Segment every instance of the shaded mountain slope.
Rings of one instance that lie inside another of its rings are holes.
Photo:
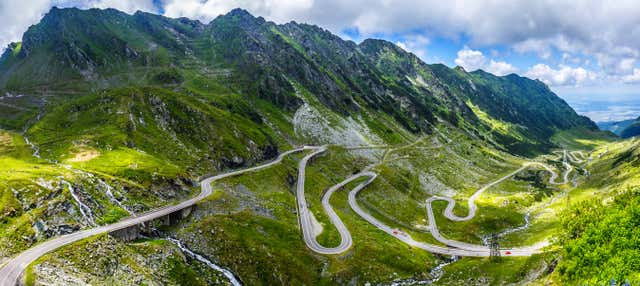
[[[594,123],[578,114],[540,82],[513,75],[499,77],[480,71],[469,73],[461,69],[428,64],[391,43],[380,40],[367,40],[359,44],[343,40],[320,27],[292,22],[280,26],[238,8],[207,23],[182,18],[176,19],[140,12],[130,15],[114,10],[53,9],[25,34],[21,43],[11,44],[0,59],[0,126],[11,131],[0,133],[10,150],[1,149],[0,210],[0,261],[47,238],[94,225],[81,216],[80,203],[93,210],[96,225],[112,222],[130,214],[178,201],[198,191],[193,185],[202,175],[255,165],[297,145],[332,144],[344,146],[391,145],[395,155],[378,150],[352,150],[335,146],[312,163],[307,173],[309,207],[326,228],[319,240],[330,246],[338,237],[321,210],[319,199],[326,188],[380,160],[380,179],[363,193],[363,203],[371,212],[427,241],[431,238],[420,229],[424,199],[440,192],[464,198],[480,186],[518,167],[522,158],[511,155],[535,155],[556,147],[550,138],[559,133],[568,141],[581,131],[596,132]],[[292,157],[272,169],[216,184],[214,194],[197,207],[195,213],[169,231],[202,254],[227,265],[250,284],[345,284],[384,283],[403,278],[429,279],[424,267],[434,268],[440,258],[408,248],[354,216],[346,204],[346,192],[336,193],[341,216],[346,215],[357,244],[346,256],[325,258],[311,253],[301,241],[293,191],[298,157]],[[467,224],[446,224],[453,238],[480,243],[480,236],[520,225],[526,208],[558,191],[535,187],[535,195],[526,180],[516,180],[504,186],[482,204],[488,215]],[[34,272],[46,276],[46,269],[76,269],[78,273],[92,272],[98,284],[106,272],[84,256],[63,254],[71,248],[63,249],[60,267],[35,266]],[[501,280],[497,271],[491,281],[517,281],[536,265],[544,265],[543,256],[528,260],[504,260],[525,270]],[[105,250],[110,245],[126,245],[103,238],[85,242]],[[513,268],[469,259],[465,263],[508,269]],[[133,243],[125,252],[145,251],[146,246]],[[156,273],[146,265],[138,265],[139,273]],[[118,260],[121,255],[105,254],[106,259]]]
[[[548,139],[557,131],[574,128],[596,129],[591,121],[578,115],[542,83],[513,75],[499,77],[480,71],[472,73],[439,65],[428,65],[392,44],[381,40],[367,40],[359,45],[342,39],[316,26],[294,23],[278,25],[237,9],[206,24],[186,19],[172,19],[141,12],[131,15],[114,10],[86,10],[53,8],[41,21],[26,32],[22,42],[9,47],[0,61],[0,88],[6,92],[36,94],[79,93],[121,86],[181,85],[182,81],[200,77],[212,82],[210,89],[223,85],[228,92],[240,94],[246,99],[262,99],[285,111],[293,112],[303,104],[291,83],[296,82],[309,91],[325,106],[343,116],[358,114],[364,109],[383,111],[412,133],[430,132],[430,126],[439,118],[469,130],[508,150],[526,155],[552,146]],[[503,122],[512,126],[512,131],[500,132],[486,119]],[[479,118],[472,106],[478,107],[488,118]]]

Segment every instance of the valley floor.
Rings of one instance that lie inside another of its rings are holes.
[[[290,282],[344,284],[343,277],[363,282],[395,281],[399,283],[448,283],[473,279],[478,285],[542,279],[556,262],[555,247],[544,247],[557,231],[553,216],[563,205],[562,201],[583,176],[585,170],[581,166],[593,160],[582,152],[561,152],[557,155],[540,157],[533,163],[482,147],[478,147],[460,137],[450,145],[444,136],[417,139],[413,144],[397,147],[378,146],[368,147],[305,147],[312,152],[300,160],[296,185],[297,201],[281,192],[291,187],[291,160],[284,157],[292,152],[285,152],[274,162],[237,172],[226,173],[203,181],[201,194],[172,208],[164,208],[162,212],[149,212],[134,219],[73,234],[74,239],[58,243],[48,241],[10,261],[0,271],[9,271],[5,279],[16,279],[22,268],[47,251],[35,251],[47,246],[52,250],[79,239],[155,218],[175,210],[197,203],[198,207],[191,216],[177,225],[164,229],[161,233],[180,239],[178,246],[195,248],[184,253],[178,266],[186,269],[195,278],[205,270],[197,263],[226,265],[216,270],[230,269],[246,284],[262,283],[265,272],[252,273],[263,255],[274,257],[273,251],[280,252],[281,259],[301,253],[289,263],[305,265],[305,272],[321,266],[323,275],[305,278],[293,276],[289,269],[277,269]],[[56,277],[75,277],[87,283],[96,284],[105,275],[82,256],[71,261],[74,266],[80,264],[81,276],[69,274],[66,266],[52,272],[50,263],[66,263],[63,255],[76,248],[76,243],[44,256],[28,268],[27,281],[38,284]],[[147,281],[159,280],[159,274],[140,270],[150,267],[123,261],[121,255],[114,253],[106,256],[134,271],[127,275]],[[500,241],[502,259],[475,258],[451,259],[433,257],[429,252],[457,256],[489,256],[488,239],[492,234]],[[522,269],[514,273],[505,273],[497,270],[506,265]],[[259,170],[254,173],[212,184],[215,180]],[[129,244],[108,239],[110,244],[136,248],[140,244]],[[468,198],[467,208],[460,206],[451,198]],[[246,249],[248,253],[232,259],[233,249]],[[379,262],[366,265],[354,264],[359,258]],[[338,178],[356,170],[362,171],[341,182]],[[301,226],[304,244],[295,234],[298,222]],[[309,251],[330,254],[329,259],[312,255]],[[78,243],[105,243],[105,237]],[[371,264],[388,266],[371,273]],[[324,190],[330,181],[340,182],[328,191]],[[389,259],[393,256],[411,258],[407,261]],[[561,176],[549,164],[564,170]],[[249,269],[240,262],[254,261]],[[207,235],[227,237],[224,242],[212,237]],[[283,167],[272,166],[284,158]],[[439,197],[448,202],[446,206],[438,202]],[[297,251],[283,255],[292,246]],[[479,272],[461,271],[455,269],[475,269]],[[347,194],[339,190],[355,188]],[[494,174],[505,174],[496,181]],[[523,255],[531,258],[506,258]],[[313,159],[313,163],[306,169],[307,162]],[[455,177],[468,177],[458,182]],[[418,209],[426,207],[426,215]],[[403,183],[414,180],[416,185]],[[433,168],[420,168],[424,164]],[[412,247],[402,247],[403,242]],[[398,182],[398,176],[406,176]]]
[[[389,41],[368,39],[356,45],[320,27],[292,22],[280,25],[238,8],[206,24],[185,18],[175,19],[144,12],[129,14],[112,9],[52,8],[0,57],[0,286],[24,280],[27,285],[427,285],[601,285],[611,280],[640,282],[639,224],[640,150],[637,140],[621,141],[578,114],[543,82],[512,74],[503,76],[427,63]]]

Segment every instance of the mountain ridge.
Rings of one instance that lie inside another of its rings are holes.
[[[429,244],[441,243],[426,231],[424,201],[439,195],[458,200],[473,197],[481,214],[468,221],[437,223],[447,239],[480,245],[489,236],[500,232],[502,248],[527,246],[557,237],[564,207],[596,194],[590,187],[609,172],[609,165],[634,166],[636,149],[603,148],[612,138],[598,131],[593,122],[577,113],[542,82],[514,75],[496,76],[481,70],[467,73],[463,68],[426,63],[387,40],[368,39],[359,44],[343,39],[320,27],[292,22],[279,25],[237,8],[206,23],[185,18],[174,19],[141,11],[130,15],[113,9],[53,9],[26,33],[23,42],[11,45],[0,60],[0,163],[0,230],[0,254],[0,262],[57,235],[112,223],[131,215],[183,201],[197,192],[196,181],[204,176],[251,168],[299,146],[321,146],[322,154],[286,157],[278,166],[211,184],[213,193],[181,220],[136,243],[120,242],[110,236],[94,237],[47,254],[26,269],[27,280],[54,283],[59,272],[98,285],[109,283],[106,273],[123,284],[200,285],[226,283],[184,254],[193,252],[231,270],[242,282],[252,285],[310,285],[411,283],[442,278],[439,283],[515,284],[548,276],[562,258],[554,243],[549,251],[523,259],[460,259],[440,274],[436,273],[451,261],[390,238],[399,233]],[[337,246],[341,237],[322,207],[323,194],[341,181],[346,183],[329,202],[353,235],[353,245],[339,256],[321,256],[309,250],[301,238],[299,202],[303,202],[322,229],[315,242],[325,247]],[[355,185],[344,180],[369,169],[378,177],[353,199],[346,192]],[[359,200],[364,211],[391,228],[386,234],[349,209],[350,200]],[[555,173],[521,167],[527,160],[564,169],[562,185],[551,184]],[[175,238],[192,251],[181,251],[156,235]],[[490,184],[493,190],[478,197],[472,192]],[[441,212],[449,208],[437,203],[432,208],[439,221]],[[157,253],[176,253],[168,261]],[[454,212],[464,211],[465,203],[456,204]],[[99,253],[100,260],[87,256],[86,252]],[[575,184],[591,183],[581,191]],[[549,155],[560,148],[572,151]],[[300,173],[307,184],[299,188]],[[591,172],[592,161],[600,167]]]
[[[598,122],[598,125],[601,130],[610,131],[618,136],[622,138],[629,138],[634,137],[640,135],[640,118],[630,119],[620,121],[602,122]]]
[[[145,85],[150,74],[169,67],[189,70],[199,74],[231,71],[225,79],[233,81],[233,89],[268,100],[285,109],[294,110],[302,104],[293,94],[290,81],[295,80],[313,92],[324,105],[344,115],[356,112],[363,106],[384,111],[412,132],[428,132],[438,116],[456,125],[462,120],[472,125],[482,124],[466,105],[469,100],[493,118],[515,124],[517,130],[531,142],[525,143],[506,134],[496,134],[500,143],[525,154],[529,148],[550,148],[548,140],[556,130],[579,127],[595,130],[593,122],[578,115],[541,82],[512,75],[499,77],[480,71],[470,73],[436,64],[428,65],[414,55],[384,40],[368,39],[359,44],[344,40],[317,26],[292,22],[280,25],[252,15],[244,9],[236,9],[205,24],[184,18],[174,19],[142,12],[131,15],[112,9],[94,9],[86,10],[53,8],[40,23],[29,28],[17,54],[8,50],[0,64],[0,88],[10,92],[42,86],[52,90],[72,79],[76,90],[91,90],[123,85]],[[24,73],[37,74],[35,82],[24,82]],[[409,73],[416,79],[407,79]]]

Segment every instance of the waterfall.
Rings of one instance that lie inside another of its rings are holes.
[[[30,147],[33,151],[33,156],[40,159],[41,158],[40,153],[39,147],[38,147],[30,141],[28,137],[25,136],[27,135],[23,135],[23,137],[27,145],[31,146]]]
[[[448,265],[452,264],[461,258],[457,256],[452,256],[451,259],[442,262],[432,269],[429,273],[430,278],[425,280],[410,279],[392,282],[390,286],[419,285],[423,285],[432,284],[440,280],[444,274],[443,268]]]
[[[75,191],[72,185],[68,182],[62,179],[62,183],[66,184],[69,190],[71,195],[78,205],[82,216],[89,224],[95,226],[95,222],[94,218],[93,213],[89,207],[81,201],[75,192]]]
[[[33,151],[33,156],[37,158],[41,158],[40,153],[40,149],[32,142],[29,139],[26,135],[27,131],[30,127],[41,119],[44,112],[44,109],[47,102],[45,97],[43,97],[42,96],[40,109],[35,119],[29,120],[29,121],[23,128],[22,135],[24,139],[26,144],[30,146],[30,147]]]
[[[97,183],[97,185],[101,187],[111,202],[117,205],[121,208],[128,212],[130,215],[135,216],[135,213],[114,196],[113,192],[114,188],[110,185],[100,178],[91,173],[76,169],[69,165],[61,165],[69,170],[73,172],[84,176],[90,179],[93,183]]]
[[[112,191],[113,187],[106,183],[106,182],[99,178],[95,177],[95,178],[100,186],[104,188],[105,192],[105,193],[109,198],[110,200],[121,208],[128,212],[130,215],[135,216],[135,212],[131,210],[119,200],[115,198]]]
[[[215,264],[209,260],[202,256],[194,252],[189,249],[180,241],[176,239],[172,238],[167,238],[167,240],[171,242],[180,248],[183,252],[189,256],[194,258],[199,261],[206,264],[206,265],[215,270],[222,273],[230,282],[233,286],[240,286],[242,285],[232,272],[226,269]]]

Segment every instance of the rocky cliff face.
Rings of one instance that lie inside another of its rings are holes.
[[[131,15],[114,10],[52,9],[39,23],[28,30],[21,43],[12,44],[0,58],[0,129],[0,155],[0,230],[0,255],[0,262],[48,237],[116,221],[135,213],[179,201],[198,192],[197,178],[204,175],[253,166],[297,145],[395,146],[389,149],[355,150],[333,146],[306,169],[310,207],[324,227],[323,243],[334,243],[338,237],[322,213],[320,200],[326,188],[373,164],[379,164],[380,177],[363,194],[363,205],[378,214],[422,233],[424,200],[435,193],[467,197],[483,183],[519,167],[522,160],[509,154],[537,154],[555,146],[549,140],[557,132],[572,129],[595,130],[594,123],[578,115],[542,83],[514,75],[499,77],[480,71],[469,73],[460,68],[431,65],[387,41],[370,39],[358,44],[344,40],[319,27],[292,22],[281,26],[237,9],[206,24],[184,18],[174,19],[141,12]],[[405,278],[429,279],[425,271],[439,260],[427,252],[416,251],[379,232],[348,209],[343,191],[340,215],[352,216],[348,221],[358,245],[341,257],[328,259],[310,252],[300,238],[295,199],[296,157],[292,156],[272,168],[219,182],[212,196],[201,203],[191,217],[169,231],[170,235],[183,239],[194,251],[230,267],[249,285],[317,285],[387,283]],[[103,236],[66,247],[42,259],[33,269],[37,281],[48,284],[61,280],[68,283],[117,284],[197,285],[222,283],[221,277],[184,255],[185,249],[154,240],[124,244]],[[515,203],[456,230],[456,235],[475,241],[482,234],[522,224],[520,212],[531,206],[530,190],[520,181],[517,188],[501,190],[489,201]],[[535,257],[531,260],[506,261],[519,277],[545,257]],[[487,272],[468,265],[487,265],[484,259],[464,263],[466,273]]]
[[[171,19],[146,13],[127,14],[114,10],[86,10],[53,8],[38,25],[30,28],[24,36],[21,49],[16,53],[5,53],[0,64],[0,88],[9,91],[78,90],[164,83],[151,80],[168,68],[188,77],[199,76],[218,82],[248,98],[263,99],[286,111],[296,111],[302,104],[302,100],[296,96],[292,81],[309,91],[326,107],[344,116],[361,113],[363,109],[383,111],[412,133],[430,132],[430,126],[439,119],[475,130],[484,124],[468,106],[469,101],[494,119],[520,126],[527,143],[510,134],[495,134],[501,144],[518,147],[512,151],[525,152],[527,148],[544,148],[550,146],[548,139],[555,131],[579,127],[592,129],[596,126],[587,119],[576,114],[568,105],[549,90],[544,84],[514,75],[499,77],[480,71],[472,73],[439,65],[427,65],[415,56],[386,41],[366,40],[359,45],[342,39],[319,27],[295,22],[277,25],[238,8],[206,24],[186,19]],[[168,83],[180,84],[172,78]]]

